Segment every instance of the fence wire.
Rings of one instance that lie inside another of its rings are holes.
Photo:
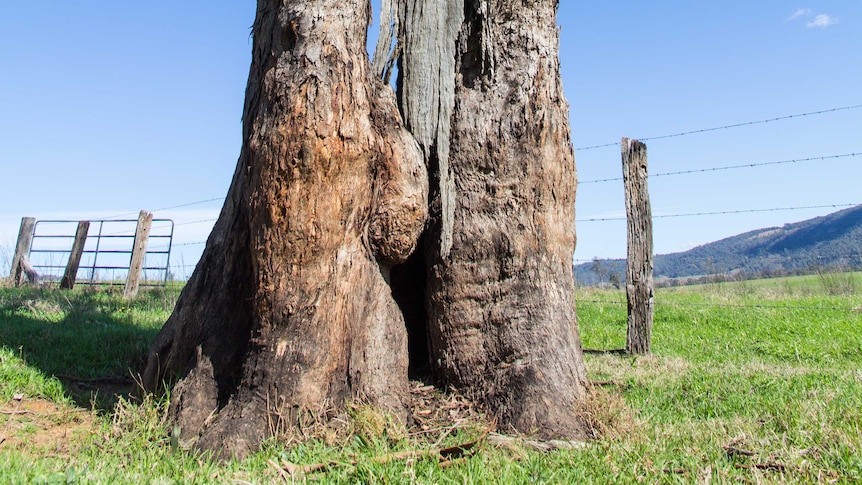
[[[801,118],[862,108],[862,104],[832,108],[818,111],[788,115],[766,119],[737,123],[713,127],[680,132],[676,133],[642,138],[637,139],[644,142],[692,135],[743,127],[769,123],[797,118]],[[582,147],[574,149],[577,151],[584,151],[621,145],[619,141],[615,142]]]
[[[847,154],[820,156],[769,162],[741,164],[735,165],[681,171],[657,173],[648,175],[649,178],[716,172],[721,171],[762,167],[768,166],[799,163],[813,161],[823,161],[862,156],[862,152],[856,152]],[[608,182],[623,181],[622,177],[609,178],[590,180],[579,182],[579,185],[601,183]]]

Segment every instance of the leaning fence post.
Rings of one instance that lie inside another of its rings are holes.
[[[20,286],[23,279],[23,272],[21,268],[22,259],[25,261],[31,245],[36,222],[35,218],[29,217],[23,217],[21,221],[15,252],[12,260],[12,264],[10,272],[10,278],[15,286]]]
[[[640,141],[623,138],[621,146],[626,207],[628,224],[626,286],[628,317],[626,351],[631,354],[649,354],[651,345],[651,333],[654,315],[653,258],[653,241],[651,209],[647,186],[647,146]]]
[[[69,259],[67,263],[63,277],[60,284],[60,288],[67,289],[73,289],[76,282],[76,277],[89,231],[90,221],[79,221],[74,241],[72,247]]]
[[[138,219],[128,274],[123,296],[126,299],[134,298],[137,294],[144,261],[145,259],[147,243],[153,217],[152,213],[145,211],[141,211]]]

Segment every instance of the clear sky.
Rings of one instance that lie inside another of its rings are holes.
[[[175,244],[204,241],[212,223],[221,205],[216,201],[164,211],[157,210],[225,196],[241,145],[241,113],[251,47],[250,31],[256,6],[253,1],[153,0],[145,2],[83,1],[0,2],[0,247],[12,247],[21,217],[94,219],[148,209],[178,222]],[[571,108],[572,139],[576,148],[618,142],[621,137],[645,138],[862,104],[862,1],[654,2],[580,2],[560,1],[562,79]],[[862,203],[862,155],[679,176],[655,177],[649,182],[654,216],[696,213]],[[828,113],[648,142],[651,174],[849,154],[862,152],[862,107]],[[832,212],[839,208],[817,209],[655,219],[656,252],[675,252],[752,229],[778,225]],[[624,216],[622,183],[582,183],[577,200],[579,242],[576,259],[625,255],[625,222],[585,220]],[[582,182],[621,176],[619,146],[576,151],[579,176]],[[202,245],[177,246],[174,263],[194,264]]]

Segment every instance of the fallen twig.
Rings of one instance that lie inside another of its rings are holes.
[[[751,451],[735,447],[730,445],[723,446],[723,448],[728,456],[731,457],[736,455],[749,457],[755,455],[755,453]]]
[[[773,463],[756,463],[752,465],[755,468],[762,470],[773,471],[777,471],[782,473],[786,471],[788,467],[780,463],[775,462]]]
[[[412,450],[390,453],[372,458],[373,463],[385,464],[397,461],[403,461],[413,459],[429,459],[436,458],[442,466],[451,466],[456,462],[463,459],[483,441],[487,438],[489,432],[487,430],[481,437],[474,441],[445,448],[439,448],[433,447],[426,450]],[[342,464],[338,462],[330,462],[307,465],[299,465],[283,460],[281,466],[269,460],[271,466],[275,466],[293,477],[297,477],[326,470]],[[345,464],[355,466],[358,462],[353,460]]]
[[[502,435],[495,433],[490,433],[488,437],[489,442],[496,445],[503,445],[507,446],[518,445],[545,452],[561,449],[574,449],[586,447],[586,442],[556,440],[542,441],[523,439]]]
[[[748,465],[742,464],[736,464],[736,468],[743,469],[749,469],[754,468],[759,470],[770,471],[776,471],[782,473],[786,472],[789,468],[785,465],[777,462],[772,462],[770,463],[753,463]]]
[[[0,411],[0,414],[5,415],[19,415],[32,414],[32,411],[27,410],[23,410],[17,411],[18,410],[14,410],[12,411]]]
[[[282,477],[285,481],[289,481],[290,480],[290,476],[286,470],[281,466],[280,467],[277,463],[270,459],[267,459],[266,462],[272,467],[277,470]]]
[[[628,384],[615,381],[590,381],[589,385],[593,386],[606,387],[604,386],[624,387],[628,387]]]

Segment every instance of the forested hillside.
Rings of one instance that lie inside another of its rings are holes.
[[[684,252],[655,256],[655,277],[660,278],[677,278],[735,273],[743,273],[749,276],[766,276],[835,267],[857,268],[862,267],[862,205],[824,216],[776,227],[755,230],[700,246]],[[612,283],[625,274],[625,260],[600,260],[575,266],[575,277],[580,285],[594,285],[601,282]]]

